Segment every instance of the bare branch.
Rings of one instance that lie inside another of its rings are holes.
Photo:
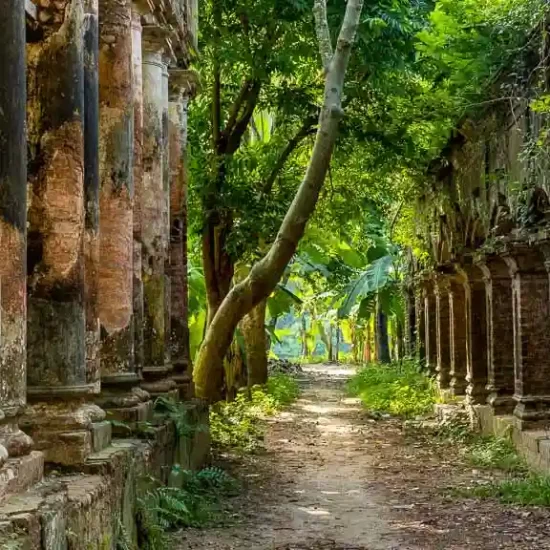
[[[237,119],[243,104],[246,99],[251,87],[252,83],[251,79],[244,80],[238,95],[234,101],[231,107],[227,123],[223,132],[225,135],[229,135],[232,131]]]
[[[333,51],[327,17],[327,13],[326,0],[315,0],[313,11],[314,15],[316,32],[322,61],[325,73],[328,73],[330,65],[333,55]]]

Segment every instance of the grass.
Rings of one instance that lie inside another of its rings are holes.
[[[515,504],[525,506],[542,506],[546,507],[550,506],[550,476],[532,473],[522,477],[513,477],[486,485],[480,486],[467,490],[466,495],[484,498],[495,498],[506,504]]]
[[[402,362],[385,365],[372,363],[360,369],[348,382],[347,389],[349,394],[360,398],[365,408],[376,412],[385,413],[405,418],[409,418],[426,414],[431,411],[436,400],[436,394],[434,382],[422,373],[417,362],[412,360],[406,360]]]
[[[220,403],[211,409],[210,418],[210,430],[213,447],[223,450],[231,449],[240,452],[248,453],[256,451],[263,444],[264,428],[262,421],[267,417],[272,416],[280,410],[294,401],[298,396],[300,391],[297,382],[293,377],[283,374],[278,374],[270,376],[266,386],[255,386],[249,394],[245,391],[240,392],[234,401],[225,403]]]

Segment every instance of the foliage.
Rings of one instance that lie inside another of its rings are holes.
[[[167,398],[161,396],[156,399],[154,407],[156,412],[161,413],[174,422],[179,437],[188,437],[192,436],[197,432],[203,432],[208,431],[208,426],[202,424],[198,424],[193,417],[190,407],[188,403]]]
[[[274,414],[297,398],[299,391],[298,385],[292,377],[282,374],[271,375],[266,387],[254,386],[248,396],[246,391],[240,391],[234,401],[219,403],[211,408],[210,419],[210,430],[213,446],[224,449],[233,449],[240,452],[253,452],[259,448],[263,439],[263,427],[261,420]]]
[[[349,380],[347,389],[350,394],[359,397],[365,407],[373,411],[382,412],[404,417],[412,417],[429,412],[435,403],[435,386],[433,381],[420,372],[418,364],[414,361],[408,360],[401,363],[393,363],[389,365],[370,364],[360,370]]]
[[[546,475],[532,473],[524,477],[513,477],[493,483],[472,488],[465,493],[470,496],[475,496],[483,498],[497,498],[502,502],[508,504],[517,504],[525,506],[550,506],[550,476]]]
[[[465,453],[466,458],[475,467],[487,469],[495,469],[513,472],[523,471],[526,468],[524,462],[517,452],[511,439],[506,437],[484,436],[477,436],[472,440]]]
[[[219,509],[221,498],[236,495],[240,487],[236,480],[219,468],[207,468],[198,472],[190,471],[183,471],[181,487],[169,487],[158,485],[148,490],[138,501],[139,548],[147,550],[162,550],[169,547],[169,541],[166,531],[180,527],[203,527],[220,518]]]

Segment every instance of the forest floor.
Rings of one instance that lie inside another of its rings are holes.
[[[305,368],[302,396],[293,406],[270,421],[265,442],[265,450],[251,456],[232,457],[227,464],[235,476],[245,481],[243,493],[230,501],[231,521],[221,526],[204,530],[186,530],[177,534],[174,549],[254,550],[382,550],[443,549],[447,550],[508,549],[550,549],[550,510],[536,507],[525,508],[500,504],[493,500],[483,500],[458,496],[456,489],[470,486],[486,475],[463,463],[452,448],[431,445],[425,438],[403,429],[403,423],[397,419],[372,420],[356,399],[346,397],[343,385],[354,369],[332,365],[313,365]]]

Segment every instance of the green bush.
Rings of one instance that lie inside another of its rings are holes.
[[[213,445],[219,448],[230,448],[244,452],[254,452],[260,445],[263,440],[264,430],[261,420],[274,414],[297,398],[299,394],[299,387],[294,378],[283,374],[277,374],[270,377],[266,386],[256,386],[250,391],[241,391],[233,402],[220,402],[210,410],[210,431]]]
[[[421,373],[417,362],[410,360],[400,363],[393,363],[389,365],[370,364],[358,371],[349,381],[347,387],[349,394],[359,397],[365,407],[371,410],[403,417],[412,417],[425,414],[431,411],[436,399],[435,385],[432,380]]]

